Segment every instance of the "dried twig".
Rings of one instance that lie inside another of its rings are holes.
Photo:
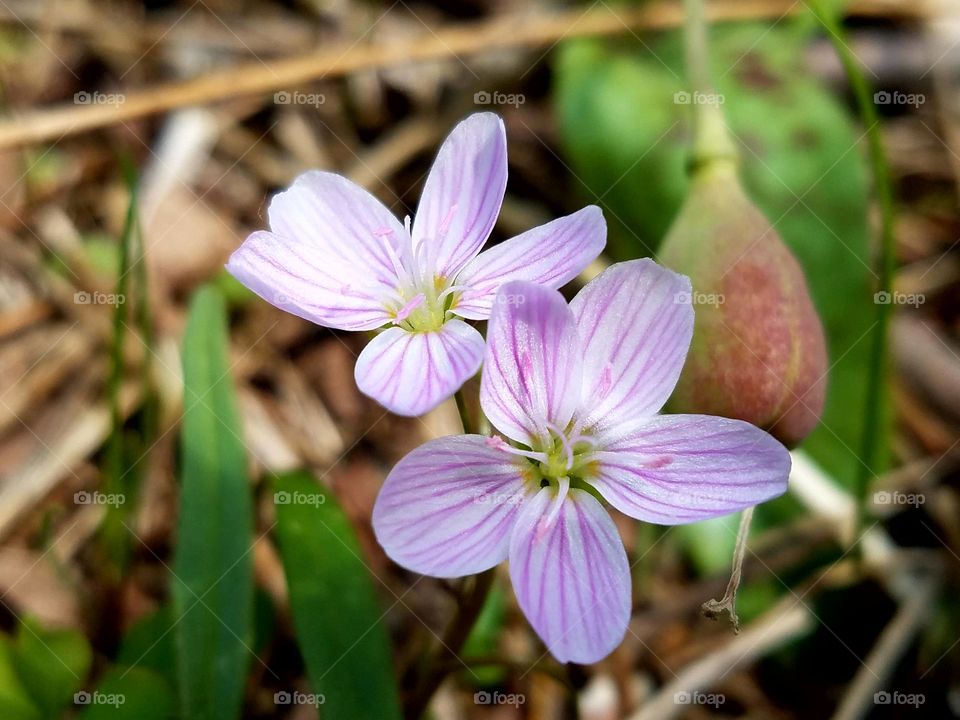
[[[147,90],[125,93],[123,104],[62,105],[28,112],[0,124],[0,149],[50,140],[182,107],[259,94],[366,69],[516,48],[548,47],[565,38],[622,34],[635,28],[662,29],[678,26],[683,18],[679,4],[665,2],[633,8],[596,8],[583,13],[580,9],[531,17],[511,14],[480,23],[468,23],[428,31],[421,37],[390,44],[365,45],[349,42],[324,50],[269,63],[254,62],[185,81],[165,84]],[[730,0],[721,4],[710,4],[710,20],[723,21],[780,17],[804,12],[804,5],[788,0]],[[850,14],[918,17],[928,12],[925,2],[903,6],[881,0],[860,0],[847,9]]]
[[[736,595],[740,584],[742,569],[754,508],[750,507],[742,512],[740,523],[736,539],[736,543],[732,566],[731,576],[723,596],[720,600],[712,599],[702,604],[701,610],[708,618],[715,619],[724,612],[728,614],[736,634],[740,632],[739,618],[736,611]]]

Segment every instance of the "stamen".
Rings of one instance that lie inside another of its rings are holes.
[[[418,284],[419,273],[417,271],[416,259],[414,255],[413,241],[411,231],[410,215],[405,216],[406,235],[405,242],[401,243],[402,257],[404,267],[408,269],[408,277],[412,279],[413,283]]]
[[[416,245],[413,251],[413,257],[415,266],[414,271],[418,283],[422,285],[426,283],[428,276],[432,274],[428,255],[429,253],[429,240],[424,238],[420,243]]]
[[[512,446],[507,443],[501,438],[497,436],[486,437],[485,443],[488,447],[506,452],[515,455],[531,459],[543,463],[547,463],[549,459],[546,453],[540,452],[523,450]]]
[[[397,280],[406,284],[410,281],[409,273],[406,270],[402,261],[398,255],[392,241],[393,231],[387,228],[375,231],[375,235],[380,239],[397,276]]]
[[[442,301],[449,295],[455,292],[465,292],[470,289],[470,286],[464,285],[451,285],[439,294],[438,301]]]
[[[559,439],[561,441],[567,461],[566,466],[568,472],[573,466],[574,459],[573,444],[569,442],[565,434],[561,429],[551,422],[547,421],[546,425]]]
[[[402,322],[408,318],[413,311],[425,302],[425,297],[423,293],[419,293],[403,306],[395,315],[395,321],[398,323]]]
[[[581,434],[577,434],[573,436],[569,440],[571,447],[575,448],[577,444],[584,443],[588,445],[591,450],[595,447],[595,443],[593,438],[589,436]]]
[[[577,415],[574,419],[573,427],[570,430],[570,434],[579,438],[582,436],[580,434],[583,429],[583,415]]]
[[[558,492],[556,497],[552,502],[549,512],[544,516],[540,520],[537,527],[536,537],[539,541],[553,526],[561,512],[563,503],[567,497],[570,485],[570,479],[565,476],[558,479]]]

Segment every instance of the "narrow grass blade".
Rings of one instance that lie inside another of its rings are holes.
[[[208,287],[197,292],[192,301],[182,351],[184,375],[184,414],[181,432],[182,481],[177,541],[173,571],[173,592],[178,688],[183,718],[227,720],[240,716],[246,677],[252,654],[251,647],[253,608],[252,558],[251,554],[252,510],[246,458],[234,390],[227,361],[227,332],[224,301],[217,291]]]

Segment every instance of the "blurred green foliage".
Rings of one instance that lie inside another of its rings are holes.
[[[496,655],[499,648],[500,637],[505,621],[507,597],[502,586],[494,582],[487,596],[483,607],[468,637],[460,654],[470,664],[469,659],[473,657],[488,657]],[[476,686],[493,686],[502,682],[506,676],[504,669],[496,665],[478,665],[460,673],[461,679]]]
[[[160,674],[141,668],[112,667],[106,671],[90,702],[80,716],[82,720],[171,720],[176,717],[176,704],[170,685]]]
[[[0,636],[0,716],[6,720],[37,720],[56,717],[74,701],[74,694],[83,686],[92,662],[92,651],[84,635],[74,629],[46,629],[30,618],[21,621],[13,637]]]
[[[173,632],[169,632],[175,621],[171,608],[166,605],[156,611],[143,617],[132,626],[123,637],[117,655],[117,664],[153,671],[164,676],[172,687],[176,684],[175,666],[176,662]]]

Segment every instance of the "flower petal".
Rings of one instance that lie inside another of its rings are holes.
[[[396,286],[396,272],[390,254],[399,255],[406,238],[406,230],[392,213],[375,197],[355,183],[337,174],[320,171],[308,171],[297,177],[291,187],[273,198],[267,211],[272,231],[301,245],[325,251],[325,260],[336,262],[334,266],[320,266],[329,276],[343,278],[339,284],[374,282],[392,287]]]
[[[276,195],[271,201],[268,212],[272,232],[255,232],[233,254],[227,264],[227,270],[268,302],[321,325],[350,330],[373,329],[390,320],[383,301],[394,294],[397,284],[396,273],[390,254],[398,254],[401,242],[406,242],[406,231],[386,207],[359,186],[340,176],[328,172],[310,171],[299,176],[289,189]]]
[[[582,364],[580,343],[571,313],[559,292],[522,281],[514,281],[503,285],[497,295],[488,326],[488,340],[480,391],[481,407],[493,426],[512,439],[531,445],[533,438],[549,436],[549,424],[564,429],[579,405]]]
[[[788,450],[769,434],[743,421],[704,415],[663,415],[636,423],[634,428],[618,439],[607,438],[601,451],[595,453],[597,477],[587,479],[607,501],[623,513],[640,520],[667,525],[687,523],[729,514],[771,499],[785,493],[791,462]]]
[[[665,269],[648,258],[615,264],[585,286],[570,304],[583,342],[584,354],[584,380],[582,388],[585,415],[583,424],[601,429],[641,417],[651,417],[663,406],[677,382],[692,338],[694,316],[691,301],[691,284],[688,278]]]
[[[496,291],[502,283],[513,280],[526,280],[554,289],[563,286],[579,274],[602,250],[606,242],[606,226],[600,207],[588,206],[575,213],[555,220],[526,232],[483,252],[471,261],[458,276],[455,284],[469,286],[452,310],[458,314],[469,319],[485,319],[489,317]]]
[[[494,113],[476,113],[459,123],[444,142],[427,178],[414,220],[412,232],[414,247],[426,242],[425,252],[437,274],[448,278],[452,277],[477,254],[491,232],[500,209],[507,178],[507,156],[505,132],[502,120]]]
[[[489,439],[476,434],[433,439],[408,454],[395,466],[384,483],[373,510],[373,527],[379,542],[394,562],[412,571],[437,577],[458,577],[487,570],[506,559],[513,525],[521,505],[528,496],[517,459],[487,443]]]
[[[360,287],[348,284],[343,276],[336,278],[329,271],[337,265],[329,263],[325,251],[314,249],[267,231],[258,231],[251,234],[247,239],[230,257],[225,267],[237,280],[272,305],[317,324],[345,330],[369,330],[383,325],[392,319],[380,298],[385,292],[379,287]]]
[[[480,367],[484,351],[484,340],[478,331],[463,321],[454,319],[446,322],[439,331],[413,333],[398,327],[389,328],[375,337],[359,355],[355,368],[355,378],[359,389],[397,415],[418,416],[427,412],[455,393],[467,379],[476,374]]]
[[[631,610],[630,571],[624,546],[611,518],[598,501],[585,491],[576,489],[570,491],[554,521],[549,523],[543,521],[556,497],[554,489],[544,488],[523,506],[517,519],[510,545],[510,574],[519,604],[532,626],[559,662],[591,663],[599,661],[619,645],[627,629]]]

